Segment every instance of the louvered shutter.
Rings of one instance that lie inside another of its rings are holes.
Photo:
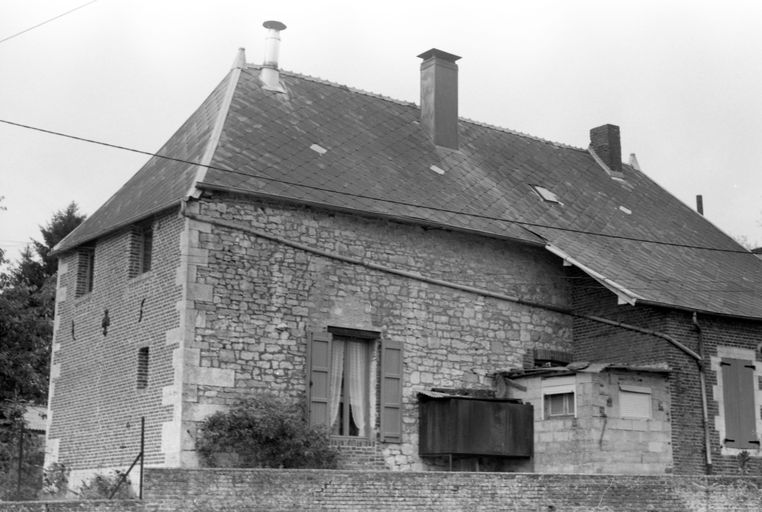
[[[754,396],[755,388],[754,370],[755,370],[754,362],[746,360],[723,358],[721,363],[722,373],[725,426],[725,436],[724,443],[726,447],[739,448],[760,448],[756,430],[756,412]]]
[[[381,367],[381,440],[387,442],[402,442],[402,394],[403,372],[402,343],[389,340],[382,340]]]
[[[329,377],[330,368],[332,335],[327,332],[312,332],[308,337],[308,396],[310,425],[327,425],[328,421]]]

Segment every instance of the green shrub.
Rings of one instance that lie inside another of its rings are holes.
[[[301,407],[270,395],[260,395],[237,406],[228,412],[218,412],[205,419],[202,424],[196,446],[204,465],[211,467],[323,468],[336,468],[338,455],[329,445],[328,433],[324,428],[310,427],[304,418],[304,412]]]
[[[116,488],[125,472],[116,470],[107,475],[99,474],[94,475],[91,479],[82,482],[82,485],[78,493],[82,499],[109,499]],[[130,499],[134,497],[130,486],[130,481],[127,477],[121,484],[113,497],[115,499]]]

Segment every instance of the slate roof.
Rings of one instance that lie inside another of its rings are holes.
[[[208,169],[196,187],[231,190],[473,232],[549,247],[557,254],[567,257],[629,298],[640,302],[748,318],[762,318],[762,261],[653,182],[640,170],[624,165],[625,180],[611,178],[586,150],[461,119],[459,151],[434,146],[421,125],[417,106],[292,73],[280,72],[285,94],[262,89],[258,66],[244,65],[236,82],[232,71],[158,153],[197,163],[207,147],[217,141],[212,134],[221,108],[224,124]],[[55,249],[59,254],[180,202],[193,188],[199,166],[153,158],[121,189]],[[562,204],[544,202],[531,187],[540,184],[557,195]],[[233,91],[228,110],[224,112],[226,90]]]

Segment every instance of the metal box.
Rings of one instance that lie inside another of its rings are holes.
[[[534,415],[532,405],[517,403],[513,400],[450,396],[434,397],[424,394],[419,394],[420,414],[419,439],[419,454],[423,456],[450,455],[531,457],[533,453],[533,438]]]

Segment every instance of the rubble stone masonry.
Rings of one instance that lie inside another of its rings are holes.
[[[423,469],[427,464],[417,456],[418,418],[417,392],[434,387],[492,389],[492,371],[520,367],[526,352],[536,348],[571,351],[571,319],[564,315],[436,285],[335,259],[331,255],[345,256],[423,276],[564,307],[569,305],[569,292],[560,262],[540,247],[394,222],[215,193],[187,207],[197,226],[196,264],[188,284],[203,291],[195,297],[195,333],[185,351],[198,351],[200,364],[195,372],[217,375],[185,380],[182,431],[190,433],[184,444],[183,465],[194,465],[193,441],[199,421],[211,412],[225,408],[254,393],[266,391],[305,401],[307,340],[310,332],[325,331],[329,326],[379,332],[381,338],[403,343],[403,432],[401,444],[377,442],[379,419],[377,393],[372,393],[370,410],[372,433],[366,443],[344,443],[346,466],[377,466],[380,453],[388,469]],[[319,254],[252,234],[252,229],[327,253]],[[377,382],[377,353],[371,360],[371,382]],[[214,224],[219,220],[237,223],[242,230]],[[352,461],[352,452],[362,460]]]

